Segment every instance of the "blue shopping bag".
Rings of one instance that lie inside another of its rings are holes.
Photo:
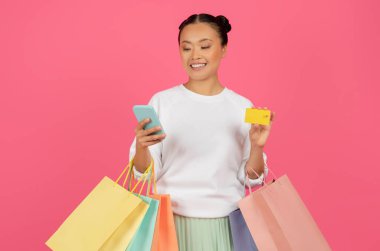
[[[142,180],[143,180],[139,193],[133,193],[137,196],[150,206],[149,207],[139,227],[132,240],[126,249],[126,251],[150,251],[151,249],[155,228],[156,221],[158,213],[159,204],[159,200],[153,199],[149,197],[141,194],[142,190],[149,175],[154,169],[154,165],[153,160],[147,170],[134,187],[132,191],[137,187]],[[132,176],[129,181],[129,191],[131,187],[131,183],[133,179],[133,158],[130,165]],[[149,187],[147,190],[147,195],[149,194]]]
[[[234,251],[258,251],[258,250],[254,241],[251,235],[246,223],[240,210],[241,209],[236,209],[236,210],[230,213],[229,216],[230,223],[232,236],[233,241]]]

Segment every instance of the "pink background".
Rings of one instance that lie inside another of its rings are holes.
[[[287,172],[330,244],[334,250],[379,250],[379,167],[378,160],[379,120],[379,87],[380,27],[379,2],[367,0],[337,1],[328,0],[312,1],[297,0],[279,1],[235,1],[231,3],[216,1],[106,1],[18,1],[2,1],[0,11],[1,43],[0,92],[0,173],[0,211],[0,250],[48,250],[44,243],[63,221],[104,175],[115,178],[126,164],[136,122],[132,112],[132,105],[147,103],[152,94],[186,81],[187,77],[180,63],[177,43],[178,25],[191,14],[205,12],[227,15],[233,28],[229,36],[229,51],[220,68],[220,80],[229,88],[249,98],[258,106],[267,106],[278,114],[270,138],[265,148],[269,166],[279,175]]]

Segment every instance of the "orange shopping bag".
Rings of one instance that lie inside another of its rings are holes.
[[[147,194],[149,193],[149,197],[154,199],[159,200],[159,204],[158,213],[156,221],[155,230],[152,243],[151,251],[178,251],[178,244],[174,220],[173,211],[172,211],[170,195],[168,194],[158,194],[157,191],[156,184],[154,166],[153,162],[152,170],[152,174],[149,180],[147,188]],[[152,180],[153,182],[153,193],[150,194]]]
[[[250,194],[246,197],[239,201],[239,207],[247,224],[249,230],[259,251],[329,251],[331,249],[305,205],[290,181],[286,174],[268,184],[264,182],[262,187],[253,192],[249,189]]]
[[[174,223],[173,210],[172,212],[170,196],[169,194],[152,194],[151,197],[160,201],[158,216],[158,220],[156,222],[155,232],[154,234],[152,246],[152,251],[178,251],[178,245],[175,226]]]

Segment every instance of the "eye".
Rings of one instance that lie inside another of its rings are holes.
[[[183,48],[184,51],[189,51],[191,49],[187,48]]]
[[[200,48],[204,49],[207,49],[211,47],[212,46],[205,46]]]

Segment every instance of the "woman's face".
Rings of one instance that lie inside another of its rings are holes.
[[[196,23],[185,26],[182,31],[180,37],[180,44],[179,49],[182,63],[191,80],[205,80],[216,75],[221,60],[224,56],[226,52],[227,46],[221,47],[221,40],[216,30],[206,23]]]

